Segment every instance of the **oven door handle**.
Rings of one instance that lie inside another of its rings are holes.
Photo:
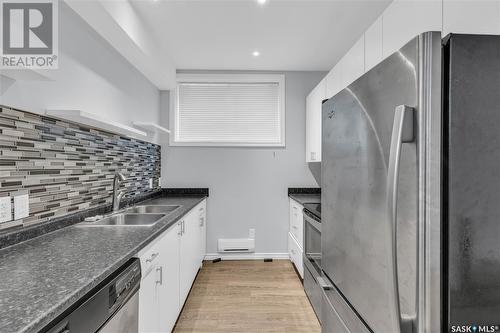
[[[309,215],[311,214],[304,210],[304,222],[309,224],[313,227],[319,232],[321,233],[321,223]]]

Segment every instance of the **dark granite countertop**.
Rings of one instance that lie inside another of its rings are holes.
[[[189,197],[162,197],[145,201],[140,204],[158,204],[181,205],[183,206],[153,226],[149,227],[88,227],[70,226],[24,242],[0,250],[0,333],[37,332],[49,323],[136,254],[141,249],[166,230],[206,197],[202,196],[191,196]]]
[[[321,201],[321,195],[319,194],[310,194],[296,193],[292,193],[294,194],[289,194],[289,197],[296,201],[302,205],[306,203],[320,203]]]

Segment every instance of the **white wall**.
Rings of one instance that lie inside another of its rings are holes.
[[[171,147],[164,143],[162,153],[162,185],[170,187],[208,187],[210,191],[207,210],[207,253],[216,253],[218,238],[237,238],[248,237],[248,228],[256,228],[256,253],[287,253],[288,209],[287,187],[314,187],[318,186],[304,158],[305,146],[305,99],[310,90],[318,83],[325,73],[321,72],[286,72],[286,149]],[[161,121],[164,126],[168,126],[168,107],[169,103],[168,92],[162,92],[162,102]]]
[[[134,120],[153,121],[157,122],[159,117],[159,90],[151,83],[93,30],[76,14],[62,0],[59,4],[59,70],[49,71],[53,81],[17,81],[1,76],[0,83],[0,103],[9,106],[32,112],[42,113],[47,109],[76,109],[94,113],[128,125]]]

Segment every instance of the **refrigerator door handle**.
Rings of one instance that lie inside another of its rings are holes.
[[[412,333],[414,324],[416,319],[401,313],[400,305],[397,256],[397,200],[399,168],[401,154],[402,144],[414,141],[414,108],[404,105],[398,105],[395,110],[390,149],[387,182],[388,208],[389,223],[388,226],[390,233],[391,241],[389,245],[388,267],[389,267],[391,287],[390,286],[389,291],[394,302],[392,315],[394,328],[396,328],[398,333]],[[418,270],[416,275],[418,277]]]

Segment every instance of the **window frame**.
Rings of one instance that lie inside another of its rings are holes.
[[[196,147],[225,147],[284,148],[286,147],[286,127],[285,96],[285,74],[205,74],[177,73],[176,87],[170,91],[170,95],[169,128],[171,132],[169,136],[169,146]],[[279,88],[279,103],[280,125],[280,142],[276,143],[261,143],[241,142],[195,141],[189,142],[176,140],[178,124],[178,85],[183,83],[277,83]]]

